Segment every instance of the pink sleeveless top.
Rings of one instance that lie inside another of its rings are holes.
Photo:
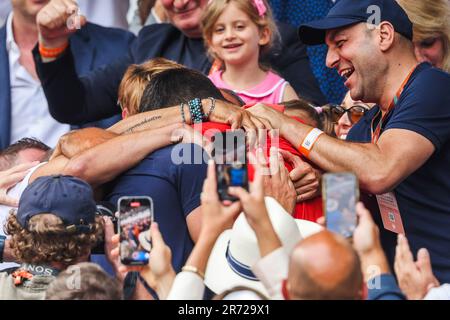
[[[246,90],[239,91],[232,88],[226,83],[223,81],[222,76],[223,71],[219,70],[220,71],[213,72],[209,77],[216,87],[221,88],[228,89],[233,91],[247,104],[252,104],[260,102],[263,102],[271,104],[278,104],[282,102],[283,96],[286,86],[288,83],[287,81],[274,73],[269,71],[266,77],[263,81],[253,88]]]

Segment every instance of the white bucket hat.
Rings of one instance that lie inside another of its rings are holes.
[[[251,272],[251,267],[260,259],[260,255],[256,236],[253,230],[248,223],[244,214],[245,213],[241,213],[235,222],[232,228],[223,232],[219,237],[216,242],[209,258],[205,274],[205,285],[210,289],[217,294],[237,286],[246,286],[257,290],[267,296],[269,296],[259,279]],[[306,237],[322,230],[321,226],[310,221],[294,219],[276,200],[270,197],[265,197],[265,202],[269,216],[275,230],[281,241],[286,252],[290,252],[299,241]]]

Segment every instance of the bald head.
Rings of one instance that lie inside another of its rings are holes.
[[[292,252],[290,261],[287,288],[291,299],[359,299],[361,296],[362,282],[362,276],[360,263],[358,255],[348,241],[342,237],[325,230],[311,236],[299,243]]]

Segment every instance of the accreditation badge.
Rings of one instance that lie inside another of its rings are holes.
[[[401,234],[405,235],[405,233],[401,217],[396,198],[393,192],[389,192],[381,195],[376,195],[376,197],[382,219],[384,228],[397,234],[401,233]]]

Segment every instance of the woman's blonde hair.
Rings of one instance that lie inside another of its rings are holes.
[[[201,23],[203,35],[209,56],[215,59],[219,59],[212,51],[208,45],[211,41],[213,34],[215,25],[220,16],[230,3],[235,3],[239,9],[243,11],[258,28],[260,32],[268,28],[270,41],[267,44],[260,47],[260,57],[268,52],[273,45],[280,37],[276,24],[274,20],[271,8],[266,0],[261,0],[267,9],[264,15],[260,16],[258,10],[255,5],[253,0],[214,0],[209,3],[206,9],[203,13]]]
[[[80,258],[87,256],[92,248],[96,245],[103,235],[103,221],[98,215],[90,232],[81,234],[68,232],[62,220],[54,214],[45,213],[34,216],[29,220],[27,229],[23,228],[18,221],[14,210],[12,210],[7,220],[5,227],[5,233],[11,236],[10,246],[16,259],[21,262],[33,264],[43,264],[60,263],[66,267],[78,262]]]
[[[168,69],[183,68],[184,66],[173,61],[163,58],[155,58],[141,64],[134,64],[129,66],[119,86],[118,99],[118,103],[122,109],[126,107],[131,115],[138,113],[139,108],[144,91],[147,85],[153,76]]]
[[[448,0],[396,0],[405,11],[413,24],[414,43],[418,43],[424,40],[434,37],[439,37],[443,40],[444,48],[444,53],[443,70],[450,72],[450,4]]]

